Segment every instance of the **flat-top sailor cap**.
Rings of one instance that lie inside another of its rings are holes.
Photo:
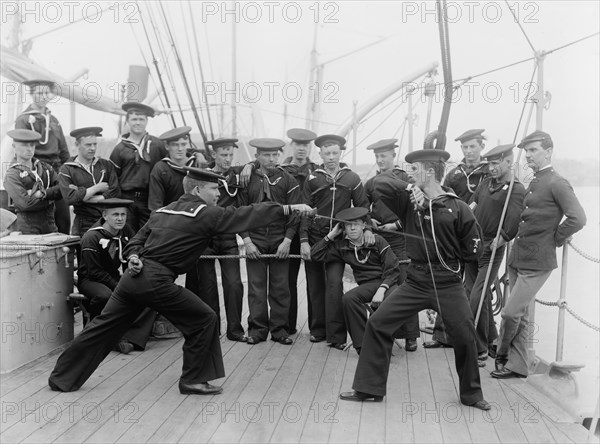
[[[23,81],[23,84],[31,88],[32,89],[38,86],[56,87],[56,82],[46,79],[35,79],[31,80]]]
[[[7,132],[7,135],[17,142],[34,142],[40,140],[42,136],[38,133],[34,131],[26,129],[16,129]]]
[[[384,139],[374,143],[368,146],[366,150],[372,150],[376,153],[379,153],[393,150],[399,146],[395,143],[399,140],[394,138],[392,139]]]
[[[183,167],[187,171],[187,175],[192,179],[205,182],[210,182],[217,183],[221,180],[226,180],[225,176],[209,171],[198,168],[190,167]]]
[[[287,136],[293,141],[298,143],[305,144],[309,143],[318,137],[314,132],[306,129],[296,128],[292,128],[287,131]]]
[[[423,150],[418,150],[408,153],[405,157],[405,161],[409,163],[422,162],[445,162],[449,159],[450,155],[447,151],[438,149],[421,149]]]
[[[462,143],[466,142],[466,141],[474,139],[478,137],[485,137],[481,134],[486,130],[484,129],[472,129],[465,132],[456,138],[455,141],[459,141]]]
[[[103,209],[111,208],[115,208],[126,207],[135,202],[133,200],[117,198],[108,198],[93,202],[88,202],[93,205],[94,205]]]
[[[249,140],[249,144],[254,147],[258,150],[265,151],[277,151],[282,150],[286,143],[282,140],[274,138],[258,138],[256,139]]]
[[[209,145],[214,149],[216,149],[220,147],[226,147],[231,146],[236,148],[239,146],[237,145],[238,139],[236,138],[217,138],[217,139],[209,141],[206,142],[205,145]]]
[[[177,127],[170,130],[160,135],[158,138],[166,142],[171,142],[176,141],[187,136],[191,132],[192,128],[188,126],[181,127]]]
[[[351,221],[361,219],[365,217],[369,212],[367,208],[363,207],[352,207],[339,211],[336,215],[336,219],[344,221]]]
[[[70,136],[75,138],[76,139],[83,137],[91,136],[102,137],[102,134],[103,128],[99,127],[83,127],[71,131]]]
[[[326,134],[328,135],[323,135],[316,138],[314,142],[316,146],[320,148],[334,144],[338,145],[342,151],[346,149],[346,141],[343,137],[336,135],[330,134]]]
[[[149,117],[155,117],[155,110],[151,107],[147,105],[137,102],[126,102],[121,107],[125,112],[130,113],[134,113],[141,114],[145,115]]]
[[[526,144],[539,141],[549,141],[550,147],[553,147],[553,142],[550,135],[548,133],[538,130],[530,134],[525,137],[517,146],[520,148],[524,148]]]
[[[513,149],[516,146],[513,144],[507,144],[501,145],[495,147],[486,153],[482,154],[481,157],[489,161],[501,159],[511,154]]]

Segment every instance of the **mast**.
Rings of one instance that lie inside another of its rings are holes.
[[[237,120],[236,95],[237,90],[236,83],[237,85],[236,72],[237,46],[236,27],[236,22],[235,18],[232,22],[232,84],[234,91],[232,98],[231,106],[232,116],[232,137],[237,137]],[[234,6],[235,8],[235,1]]]
[[[544,74],[543,70],[544,66],[544,61],[546,54],[544,51],[536,51],[537,77],[537,84],[536,99],[536,130],[543,130],[543,115],[544,109],[547,101],[544,90]]]

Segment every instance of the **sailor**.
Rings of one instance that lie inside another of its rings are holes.
[[[192,266],[212,237],[221,233],[233,233],[253,229],[285,218],[294,211],[309,214],[312,210],[306,205],[282,205],[272,202],[237,208],[232,207],[222,208],[216,205],[219,197],[218,182],[225,177],[195,168],[188,168],[188,174],[184,179],[185,194],[177,201],[152,213],[148,222],[128,244],[125,254],[128,266],[100,316],[95,318],[60,356],[49,379],[50,388],[57,391],[74,391],[79,389],[91,375],[145,307],[150,307],[167,317],[184,335],[182,376],[179,381],[179,389],[182,394],[214,395],[221,392],[223,387],[216,387],[207,382],[225,376],[215,312],[190,291],[175,284],[174,280]]]
[[[155,164],[150,174],[149,185],[149,190],[148,207],[150,211],[154,211],[175,201],[184,194],[183,185],[183,179],[186,173],[183,167],[195,165],[195,157],[188,157],[187,152],[190,146],[190,142],[189,135],[191,131],[191,127],[185,126],[175,128],[168,131],[159,136],[159,139],[165,143],[168,155]]]
[[[369,200],[373,225],[380,229],[379,234],[388,242],[399,261],[399,275],[398,286],[405,280],[409,261],[406,251],[406,244],[404,236],[402,235],[403,229],[400,217],[406,210],[398,206],[401,200],[395,199],[389,202],[373,199],[374,180],[391,180],[398,179],[408,183],[408,174],[395,164],[397,139],[383,139],[367,147],[368,150],[372,150],[375,156],[379,171],[365,183],[365,191]],[[418,314],[415,314],[400,330],[396,337],[405,339],[405,349],[411,352],[417,350],[417,339],[420,335]]]
[[[538,130],[525,137],[518,146],[524,151],[528,167],[533,170],[534,177],[526,191],[517,234],[508,262],[510,289],[510,296],[501,314],[502,318],[496,360],[496,370],[490,374],[496,378],[527,377],[529,368],[528,343],[531,339],[530,332],[528,307],[550,275],[553,269],[557,268],[556,248],[562,246],[586,224],[586,215],[569,182],[557,173],[552,166],[553,142],[549,134]]]
[[[295,178],[299,185],[301,191],[303,189],[306,179],[318,166],[310,160],[311,147],[312,141],[318,136],[313,132],[307,129],[293,128],[287,131],[287,135],[290,139],[289,145],[292,151],[292,155],[284,160],[281,167]],[[290,335],[297,333],[297,323],[298,305],[297,286],[299,271],[301,263],[301,259],[289,259],[289,285],[291,298],[289,316],[289,331]],[[301,243],[299,231],[293,238],[290,248],[290,254],[297,255],[301,255],[304,260],[310,260],[310,246],[308,241]],[[310,297],[307,297],[308,309],[308,323],[311,324],[311,308]]]
[[[489,275],[488,286],[476,329],[476,339],[478,351],[478,360],[479,366],[485,366],[488,354],[489,332],[489,318],[492,314],[491,296],[491,288],[502,262],[506,246],[515,236],[517,231],[525,192],[524,186],[515,179],[510,196],[506,213],[498,241],[495,240],[499,223],[508,194],[513,173],[512,169],[514,160],[513,152],[514,144],[497,146],[481,156],[488,162],[490,177],[485,178],[475,192],[470,205],[483,232],[483,253],[477,262],[470,262],[465,265],[465,286],[470,302],[473,316],[476,317],[486,277],[490,263],[492,250],[496,244],[496,251]]]
[[[147,221],[151,211],[148,207],[150,173],[155,164],[165,157],[168,153],[164,146],[164,142],[146,132],[149,117],[154,117],[155,113],[154,109],[147,105],[135,102],[127,102],[122,105],[122,109],[127,113],[126,119],[130,132],[123,135],[120,141],[114,148],[109,159],[116,165],[122,197],[135,201],[128,208],[128,224],[137,232]]]
[[[252,345],[266,340],[269,332],[272,340],[288,346],[293,342],[289,335],[289,318],[290,296],[288,279],[289,267],[288,255],[291,243],[300,223],[300,218],[293,214],[285,221],[277,220],[263,227],[241,234],[246,250],[246,264],[248,275],[248,298],[249,310],[247,343]],[[243,201],[248,204],[264,202],[276,202],[280,204],[297,204],[303,200],[297,181],[282,168],[277,166],[279,155],[286,143],[282,140],[270,138],[252,139],[249,144],[256,148],[256,158],[260,167],[254,169],[248,187],[244,190]],[[261,259],[261,254],[276,254],[276,259]]]
[[[41,135],[35,146],[35,158],[49,164],[54,170],[57,175],[62,164],[70,158],[70,154],[61,125],[58,120],[46,105],[57,96],[57,85],[54,81],[41,79],[22,82],[29,90],[33,101],[15,121],[15,129],[26,129],[34,131]],[[59,198],[55,203],[55,220],[59,233],[70,234],[70,211],[67,202]]]
[[[26,129],[17,129],[6,132],[13,140],[12,146],[15,152],[14,162],[8,167],[4,179],[4,186],[9,197],[12,201],[17,216],[16,227],[22,234],[43,234],[57,232],[57,227],[55,223],[55,202],[62,199],[56,173],[50,165],[34,157],[35,146],[42,136],[37,132]]]
[[[459,142],[464,156],[462,160],[456,167],[449,171],[444,180],[443,185],[450,188],[466,203],[470,203],[471,197],[485,177],[487,177],[487,163],[481,159],[481,153],[485,146],[485,136],[483,136],[484,129],[470,129],[459,136],[454,140]],[[445,331],[441,318],[438,316],[435,323],[433,336],[431,341],[428,341],[423,344],[425,348],[431,348],[448,347],[452,345]],[[492,317],[490,317],[490,343],[497,338],[497,331]]]
[[[396,288],[400,277],[398,260],[390,246],[383,237],[375,234],[375,243],[369,246],[365,245],[364,238],[368,209],[361,207],[354,207],[343,210],[336,214],[337,223],[331,232],[313,246],[311,250],[311,257],[315,260],[323,262],[343,262],[351,267],[358,286],[350,290],[343,295],[342,300],[345,321],[349,331],[353,346],[360,355],[363,340],[365,325],[367,321],[367,310],[365,304],[372,302],[374,306],[380,304],[386,294]]]
[[[91,203],[101,212],[101,217],[92,228],[86,231],[81,240],[81,253],[77,272],[78,276],[77,289],[89,299],[88,307],[91,320],[100,314],[118,283],[121,275],[127,264],[124,254],[125,247],[134,234],[131,228],[126,224],[127,208],[133,201],[117,198],[108,198]],[[122,353],[127,354],[134,350],[144,350],[148,339],[152,331],[153,323],[157,313],[147,307],[134,322],[131,327],[120,340],[116,349]]]
[[[99,127],[85,127],[71,131],[70,136],[75,138],[75,144],[79,153],[60,167],[59,182],[62,195],[65,201],[74,207],[75,218],[71,228],[71,235],[81,236],[101,218],[101,210],[94,203],[108,198],[119,197],[120,191],[118,180],[114,165],[108,160],[95,157],[97,146],[97,138],[102,136],[103,129]]]
[[[208,166],[210,170],[227,178],[218,182],[220,195],[217,205],[223,208],[240,206],[242,191],[240,187],[239,176],[243,166],[232,165],[238,138],[220,138],[210,141],[206,141],[206,145],[211,147],[214,154],[214,163]],[[244,328],[241,323],[244,290],[241,277],[240,266],[240,259],[219,259],[224,304],[227,322],[226,335],[229,340],[241,342],[246,342]],[[209,306],[214,310],[218,317],[219,331],[221,326],[219,297],[217,276],[214,259],[199,259],[196,266],[196,273],[189,273],[186,277],[186,288],[194,292]],[[215,235],[202,255],[222,255],[239,256],[239,248],[235,233]],[[191,275],[197,278],[190,283]]]
[[[414,205],[408,205],[403,220],[406,232],[416,237],[407,238],[407,250],[411,260],[406,281],[388,296],[368,320],[353,384],[354,391],[339,394],[342,400],[359,401],[381,401],[385,395],[392,351],[394,332],[411,316],[423,309],[434,308],[443,317],[450,336],[453,340],[456,368],[459,379],[460,400],[464,404],[488,411],[492,407],[483,399],[477,362],[477,351],[474,339],[473,317],[460,274],[463,262],[476,261],[481,249],[481,240],[479,227],[470,209],[455,194],[445,191],[440,184],[449,154],[443,150],[428,149],[410,152],[406,157],[406,161],[412,164],[413,169],[409,173],[416,187],[411,187],[399,181],[387,181],[377,184],[375,192],[387,197],[394,196],[405,201],[409,199],[408,188]]]
[[[303,192],[305,201],[309,206],[317,208],[317,216],[309,223],[304,220],[301,226],[300,240],[302,244],[308,241],[313,246],[332,230],[335,223],[332,219],[338,212],[352,206],[369,208],[369,203],[359,176],[346,165],[340,162],[342,151],[346,149],[346,139],[337,135],[321,135],[314,142],[319,149],[323,163],[306,179]],[[318,261],[307,261],[305,265],[308,293],[312,310],[310,329],[310,342],[327,341],[334,348],[344,351],[347,335],[341,302],[343,291],[342,279],[345,264],[341,262],[331,262],[326,264]],[[366,245],[372,245],[375,240],[370,226],[366,226],[364,235]]]

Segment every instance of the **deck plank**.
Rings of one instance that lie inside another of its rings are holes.
[[[387,395],[385,399],[386,405],[385,442],[406,442],[410,443],[414,442],[413,419],[413,415],[409,414],[412,403],[410,395],[409,378],[410,378],[408,361],[413,358],[414,352],[399,351],[396,345],[394,348],[394,353],[398,354],[398,359],[392,359],[390,364],[389,375],[387,386]],[[419,348],[422,348],[422,343],[419,343]]]

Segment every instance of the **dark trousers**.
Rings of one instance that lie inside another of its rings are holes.
[[[302,259],[289,259],[289,271],[288,276],[290,296],[290,306],[288,323],[290,331],[297,330],[298,304],[298,277]],[[299,255],[300,253],[300,243],[299,236],[295,235],[290,246],[290,254]],[[311,300],[308,294],[308,287],[307,289],[308,321],[308,325],[311,326],[312,314]]]
[[[256,337],[266,341],[269,331],[272,338],[287,337],[290,300],[288,277],[289,267],[289,259],[259,259],[257,260],[246,260],[246,264],[248,276],[248,302],[249,306],[248,327],[248,336]],[[273,237],[277,240],[267,240],[270,238],[263,236],[252,236],[252,241],[261,254],[274,254],[284,237]]]
[[[361,351],[353,383],[353,389],[359,391],[377,395],[385,395],[394,337],[400,325],[413,315],[423,309],[432,308],[443,314],[449,335],[455,344],[454,348],[456,368],[459,378],[459,388],[461,401],[468,405],[483,399],[481,388],[474,335],[473,317],[461,278],[457,275],[442,269],[434,270],[438,298],[436,296],[429,269],[425,266],[410,265],[407,280],[387,297],[367,322]]]
[[[308,261],[305,265],[308,291],[308,295],[310,299],[312,316],[310,327],[310,334],[314,336],[325,336],[328,343],[341,344],[346,342],[347,334],[342,305],[343,285],[342,279],[345,267],[345,263],[328,263]]]
[[[120,196],[124,199],[129,199],[135,201],[127,207],[127,223],[136,233],[143,227],[150,217],[151,212],[148,207],[148,191],[133,191],[122,191]]]
[[[174,283],[177,275],[159,263],[142,258],[143,268],[140,274],[134,277],[128,272],[123,275],[101,314],[92,321],[60,356],[48,380],[63,391],[77,391],[91,375],[118,342],[125,332],[145,307],[149,307],[163,315],[183,333],[185,340],[183,347],[183,366],[181,380],[187,383],[198,383],[217,379],[225,375],[217,326],[217,317],[213,310],[192,293]]]
[[[491,298],[491,285],[495,280],[503,258],[505,245],[497,249],[491,268],[490,276],[478,323],[476,327],[476,341],[479,354],[487,353],[489,343],[498,337],[498,333],[493,319]],[[477,312],[485,281],[486,274],[490,266],[491,252],[489,245],[491,241],[484,241],[484,250],[478,262],[467,263],[465,267],[465,288],[470,301],[473,316],[475,319]]]
[[[76,214],[71,228],[71,235],[76,236],[83,236],[100,218],[100,216],[96,217],[81,216]]]
[[[138,350],[145,350],[148,339],[152,332],[153,326],[156,316],[156,312],[146,307],[123,336],[121,340],[129,342]],[[78,282],[78,290],[89,298],[89,307],[90,319],[92,320],[100,314],[108,302],[113,291],[104,284],[84,279]]]
[[[58,200],[54,201],[55,206],[55,210],[54,217],[57,228],[60,233],[66,234],[70,234],[70,223],[71,225],[70,216],[70,211],[69,206],[63,198]]]
[[[245,335],[241,322],[243,295],[243,286],[240,271],[240,259],[222,259],[218,261],[221,269],[221,276],[225,309],[227,322],[226,333],[229,339]],[[199,259],[196,264],[196,279],[186,280],[186,288],[197,294],[204,302],[214,310],[218,317],[219,333],[221,324],[218,286],[215,263],[215,259]],[[224,235],[213,238],[210,246],[204,250],[203,255],[240,255],[235,235]],[[194,270],[189,274],[194,275]]]

